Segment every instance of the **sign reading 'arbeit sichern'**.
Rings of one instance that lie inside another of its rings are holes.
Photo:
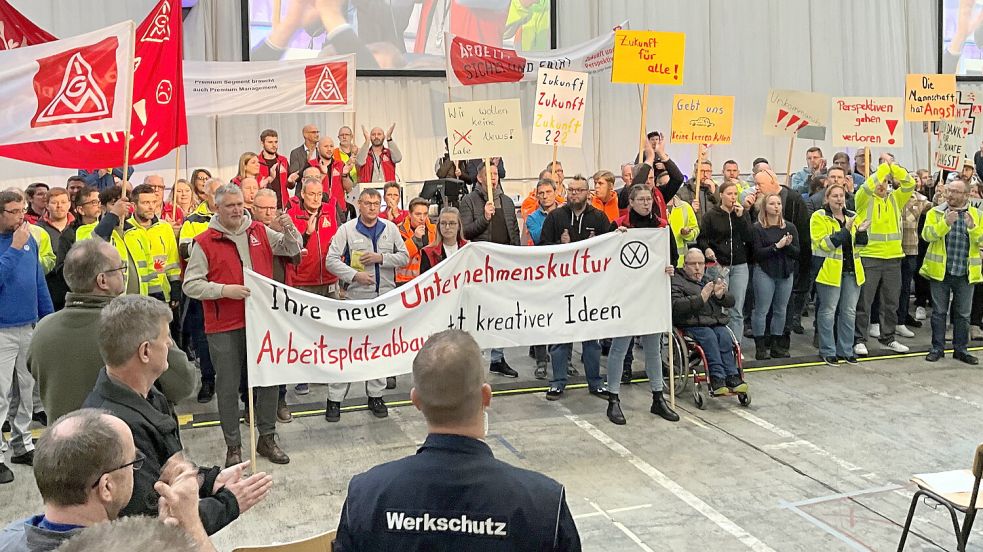
[[[550,342],[573,342],[607,337],[664,332],[670,330],[671,312],[668,266],[669,232],[664,229],[635,229],[563,245],[520,248],[486,242],[472,242],[440,264],[410,282],[371,301],[339,301],[303,292],[246,270],[245,285],[252,291],[246,302],[246,322],[249,381],[254,387],[298,383],[352,382],[410,373],[413,359],[430,335],[452,327],[469,332],[482,348],[524,346]]]
[[[899,126],[902,119],[904,103],[901,98],[887,97],[835,97],[832,103],[832,130],[834,146],[861,147],[869,145],[883,147],[903,147],[904,128]]]

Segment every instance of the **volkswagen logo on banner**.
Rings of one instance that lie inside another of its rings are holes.
[[[643,267],[648,263],[649,257],[649,250],[646,244],[640,241],[631,241],[623,246],[620,253],[620,260],[625,267],[632,269],[638,269]]]

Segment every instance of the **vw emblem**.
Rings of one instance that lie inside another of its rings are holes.
[[[644,267],[647,263],[649,259],[649,251],[647,245],[639,241],[630,241],[621,248],[620,259],[624,266],[631,269],[638,269]]]

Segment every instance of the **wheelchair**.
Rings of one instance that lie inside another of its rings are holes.
[[[708,366],[705,354],[702,348],[694,339],[684,334],[682,330],[674,327],[671,334],[667,334],[663,339],[663,373],[666,380],[666,389],[668,389],[669,365],[668,357],[669,351],[668,339],[670,335],[673,340],[673,375],[676,379],[675,388],[677,395],[681,394],[692,384],[692,393],[695,404],[699,409],[706,409],[709,399],[727,396],[736,395],[740,404],[745,407],[751,405],[751,398],[749,393],[728,393],[717,395],[712,394],[709,385],[709,377]],[[744,375],[740,344],[732,332],[727,328],[734,346],[735,359],[739,373],[743,379]]]

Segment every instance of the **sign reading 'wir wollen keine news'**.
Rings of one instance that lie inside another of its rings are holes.
[[[900,127],[904,107],[902,98],[886,97],[834,97],[832,104],[832,130],[834,146],[859,147],[867,146],[892,147],[903,147],[904,128]]]
[[[586,105],[588,74],[584,73],[541,68],[538,73],[538,78],[532,140],[532,144],[557,145],[568,147],[582,147],[583,127]]]
[[[665,273],[669,254],[668,229],[634,229],[624,233],[610,233],[584,241],[562,245],[527,248],[517,248],[486,242],[471,242],[454,255],[412,281],[374,300],[339,301],[296,290],[246,270],[245,284],[252,292],[246,303],[246,321],[249,382],[255,386],[301,383],[352,382],[410,373],[412,361],[429,336],[450,327],[469,332],[482,348],[523,346],[669,331],[671,322],[669,278]]]
[[[685,34],[672,32],[638,31],[618,30],[615,34],[612,74],[612,83],[628,83],[674,85],[683,85],[685,42]]]
[[[521,157],[526,147],[522,137],[521,107],[519,99],[507,99],[503,100],[487,100],[467,102],[450,102],[444,104],[446,129],[451,160],[457,160],[512,156]]]

